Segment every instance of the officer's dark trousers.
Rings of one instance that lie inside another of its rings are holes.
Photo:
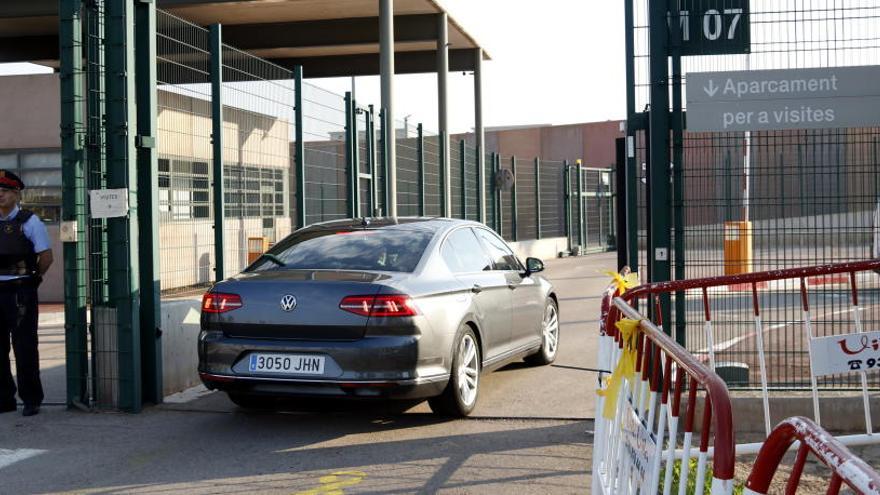
[[[44,398],[39,373],[38,339],[37,335],[38,319],[38,301],[36,288],[28,284],[14,284],[0,282],[0,405],[8,405],[15,401],[16,386],[12,376],[10,364],[10,340],[15,353],[16,371],[19,396],[24,404],[39,405]]]

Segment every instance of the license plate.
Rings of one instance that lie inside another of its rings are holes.
[[[325,358],[321,356],[308,355],[255,353],[250,355],[249,366],[249,372],[259,372],[289,374],[297,374],[320,375],[324,373],[324,364]]]

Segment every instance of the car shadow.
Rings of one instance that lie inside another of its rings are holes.
[[[340,473],[362,472],[364,480],[356,493],[434,493],[440,490],[495,493],[502,486],[541,487],[540,493],[571,493],[587,485],[591,421],[542,421],[530,423],[478,420],[454,420],[427,414],[404,413],[367,408],[306,411],[300,407],[274,412],[251,413],[237,408],[206,413],[211,404],[198,404],[188,409],[154,407],[140,415],[84,414],[75,412],[57,412],[80,425],[81,433],[66,434],[63,442],[89,444],[89,456],[76,457],[61,447],[30,438],[29,443],[48,452],[17,464],[17,476],[27,480],[27,489],[36,492],[64,490],[112,493],[120,491],[144,493],[179,493],[212,486],[212,493],[279,491],[295,492],[311,489],[322,480]],[[109,431],[138,431],[138,436],[92,436],[93,428],[83,429],[84,422]],[[211,396],[193,402],[218,400]]]

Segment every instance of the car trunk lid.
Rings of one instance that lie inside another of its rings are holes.
[[[216,285],[213,291],[240,295],[243,308],[219,314],[203,314],[203,327],[219,329],[231,337],[310,340],[357,340],[364,336],[369,318],[341,310],[339,304],[345,296],[364,295],[374,295],[382,289],[382,281],[392,277],[371,272],[306,270],[271,270],[245,273]]]

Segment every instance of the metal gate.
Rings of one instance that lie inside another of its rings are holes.
[[[627,0],[629,99],[626,164],[628,264],[637,268],[643,279],[653,281],[727,275],[802,266],[871,259],[875,226],[874,215],[880,196],[880,127],[767,130],[727,132],[690,132],[686,128],[687,103],[684,99],[690,73],[823,68],[880,65],[880,52],[876,48],[880,23],[880,1],[840,0],[752,2],[739,20],[748,28],[750,43],[747,52],[689,56],[707,47],[692,42],[699,33],[691,32],[688,40],[675,28],[669,32],[668,53],[651,53],[651,18],[667,20],[665,13],[651,12],[647,0]],[[662,310],[677,341],[693,351],[706,347],[706,341],[699,336],[700,308],[689,303],[682,292],[661,301]],[[668,4],[672,25],[694,25],[693,15],[712,28],[719,17],[708,13],[716,4],[726,8],[748,2],[726,2],[671,0],[650,5]],[[651,70],[669,55],[672,69],[667,78],[672,101],[652,102]],[[649,110],[660,105],[669,105],[669,147],[660,154],[650,129],[659,119]],[[806,365],[807,356],[787,350],[794,335],[784,335],[776,356],[794,368]],[[774,306],[786,306],[792,295],[788,290],[767,286],[760,294]],[[732,292],[723,304],[748,311],[750,300]],[[841,298],[840,290],[831,283],[814,287],[826,298]],[[799,387],[805,385],[792,377],[779,377],[770,387]],[[842,319],[837,315],[819,335],[832,335]],[[844,379],[826,385],[833,388],[859,386]],[[652,157],[666,157],[672,165],[651,163]],[[873,308],[864,316],[871,321],[880,318]],[[740,331],[730,327],[731,339]]]

